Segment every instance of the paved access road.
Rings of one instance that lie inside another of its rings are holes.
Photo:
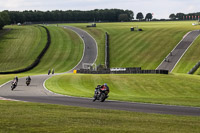
[[[47,103],[54,104],[58,104],[76,106],[93,108],[104,109],[108,109],[121,110],[137,112],[153,113],[168,114],[183,115],[200,116],[200,108],[191,107],[175,106],[160,105],[154,104],[133,103],[129,102],[111,101],[106,100],[106,101],[102,103],[97,101],[96,102],[92,102],[92,95],[91,98],[80,98],[67,96],[63,96],[58,94],[53,93],[45,89],[44,88],[43,84],[45,80],[51,77],[51,75],[40,75],[38,76],[31,76],[32,80],[30,86],[26,86],[25,82],[25,78],[20,78],[19,81],[17,88],[13,91],[11,91],[11,87],[10,89],[11,84],[10,82],[5,84],[0,87],[0,96],[5,98],[33,102]],[[79,29],[70,27],[70,29],[74,30],[76,32],[81,36],[84,35],[83,40],[84,40],[86,49],[91,50],[90,52],[84,52],[84,54],[83,58],[79,64],[73,69],[80,68],[81,68],[81,63],[87,62],[91,63],[95,61],[97,52],[96,44],[92,37],[85,32]],[[94,53],[95,58],[91,57],[91,53]],[[89,39],[93,39],[89,41]]]
[[[182,57],[185,53],[187,50],[195,40],[200,34],[200,31],[199,30],[195,30],[190,32],[186,35],[185,36],[173,50],[168,55],[159,66],[157,69],[158,70],[169,70],[167,71],[171,72]]]

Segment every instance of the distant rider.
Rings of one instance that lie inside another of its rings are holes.
[[[51,71],[49,68],[48,75],[50,75]]]
[[[18,81],[18,77],[17,76],[13,79],[12,83],[15,83],[17,86]]]
[[[31,79],[29,75],[26,79],[26,81],[31,81]]]
[[[17,81],[15,82],[18,82],[18,77],[17,76],[13,79]]]
[[[13,79],[12,84],[15,84],[17,86],[18,81],[18,77],[17,76]]]

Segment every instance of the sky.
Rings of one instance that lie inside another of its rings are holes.
[[[148,13],[152,13],[154,14],[153,18],[161,19],[162,18],[168,19],[170,14],[173,13],[191,13],[200,12],[200,0],[0,0],[0,11],[7,10],[13,11],[34,10],[46,11],[49,10],[49,11],[54,10],[82,10],[105,9],[105,8],[109,9],[113,8],[122,9],[127,10],[125,9],[132,10],[134,13],[134,18],[138,12],[142,12],[144,16]]]

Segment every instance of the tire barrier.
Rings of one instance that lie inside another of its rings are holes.
[[[196,73],[196,71],[200,66],[200,61],[187,73],[189,74],[193,74],[195,71]]]
[[[110,67],[109,60],[109,36],[107,32],[105,34],[105,68],[109,68]]]
[[[46,30],[47,36],[47,42],[45,47],[33,63],[29,66],[25,68],[17,70],[4,72],[0,72],[0,74],[15,74],[24,72],[28,71],[32,69],[38,65],[41,59],[45,54],[47,51],[49,47],[51,42],[51,38],[49,30],[45,27],[44,26],[40,26],[42,27]]]
[[[141,70],[141,68],[123,68],[126,70],[118,70],[114,71],[111,69],[103,69],[98,71],[94,71],[87,69],[81,69],[76,71],[77,73],[90,74],[168,74],[168,70]]]

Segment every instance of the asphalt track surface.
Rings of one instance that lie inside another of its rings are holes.
[[[45,89],[44,85],[43,85],[46,79],[50,78],[53,75],[39,75],[37,76],[31,76],[32,80],[30,86],[26,86],[25,82],[25,78],[20,78],[18,84],[17,88],[13,91],[11,91],[11,87],[10,89],[11,84],[10,82],[3,84],[5,85],[0,86],[0,96],[4,98],[17,100],[31,102],[47,103],[52,104],[57,104],[75,106],[102,109],[121,110],[137,112],[151,113],[170,114],[179,115],[200,116],[200,108],[196,107],[173,106],[168,105],[150,104],[141,103],[125,102],[107,100],[104,102],[92,102],[92,95],[91,98],[80,98],[60,95],[49,91]],[[83,39],[85,44],[85,53],[82,59],[79,63],[74,69],[79,68],[81,68],[82,64],[82,63],[86,62],[87,63],[91,63],[95,61],[96,60],[97,52],[97,46],[95,40],[87,33],[79,29],[70,27],[64,27],[71,29],[81,36],[84,35]],[[87,49],[92,51],[91,52],[90,54],[86,52]],[[92,52],[93,57],[90,56]],[[90,49],[92,48],[93,50]]]
[[[178,44],[167,56],[159,66],[157,69],[158,70],[168,70],[169,72],[173,71],[173,70],[182,57],[191,45],[200,34],[200,30],[194,30],[196,31],[192,31],[185,35],[184,37]]]

